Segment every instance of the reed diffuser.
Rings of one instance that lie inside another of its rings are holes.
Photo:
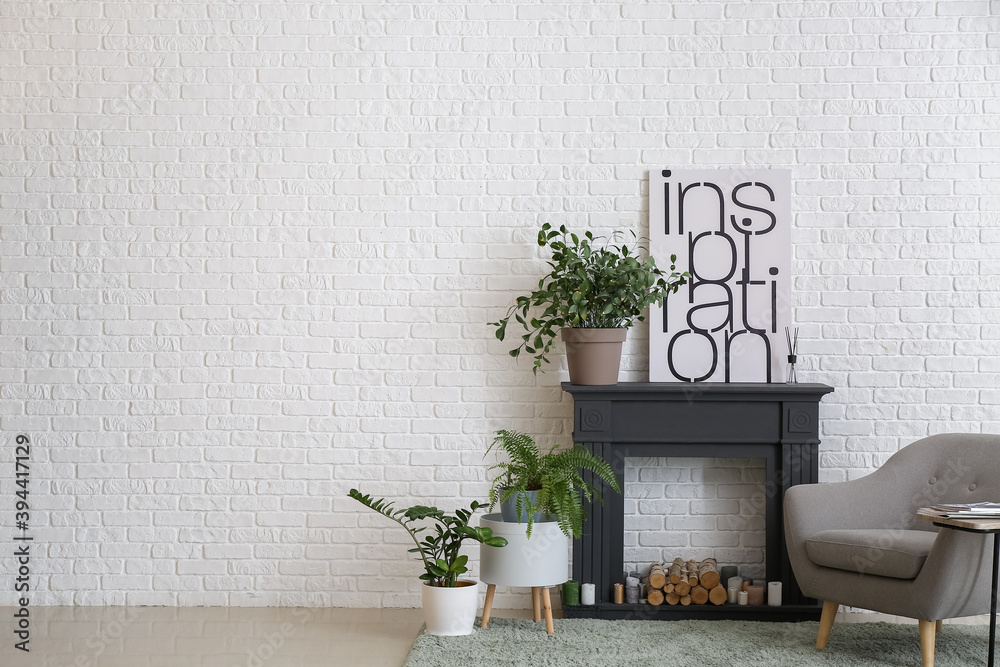
[[[799,328],[795,328],[793,333],[789,327],[785,327],[786,341],[788,350],[786,374],[786,383],[793,384],[798,382],[796,374],[797,351]]]

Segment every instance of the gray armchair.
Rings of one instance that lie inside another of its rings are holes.
[[[941,434],[920,440],[892,455],[881,468],[866,477],[842,483],[792,486],[784,499],[786,543],[793,572],[804,595],[825,600],[816,647],[824,649],[840,604],[918,619],[924,667],[933,667],[935,632],[940,630],[940,620],[989,613],[993,540],[984,535],[939,528],[915,515],[918,508],[940,503],[1000,501],[1000,435]]]

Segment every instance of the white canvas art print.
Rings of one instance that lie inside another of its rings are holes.
[[[692,170],[651,170],[649,181],[650,221],[650,250],[661,269],[668,267],[671,253],[677,255],[677,269],[692,274],[687,284],[668,297],[663,308],[650,309],[650,382],[783,382],[786,357],[785,327],[790,323],[791,259],[791,172],[787,170],[742,169]]]

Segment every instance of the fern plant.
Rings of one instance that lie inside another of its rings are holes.
[[[514,431],[500,430],[486,452],[497,450],[506,455],[507,461],[501,461],[490,467],[490,471],[499,471],[490,488],[490,509],[514,497],[518,516],[527,515],[527,537],[531,536],[534,514],[540,512],[554,517],[562,531],[569,537],[579,537],[582,532],[582,523],[587,518],[583,509],[583,499],[603,502],[603,498],[595,486],[583,478],[582,471],[589,471],[617,492],[621,491],[613,470],[603,459],[595,456],[581,445],[557,452],[555,445],[544,455],[530,436]],[[525,491],[537,491],[534,502]]]
[[[474,512],[484,505],[474,500],[468,510],[460,509],[452,516],[435,507],[419,505],[404,509],[396,509],[392,503],[382,499],[376,499],[353,488],[348,492],[350,497],[402,526],[412,538],[417,547],[409,549],[409,553],[418,553],[426,572],[418,577],[433,586],[444,587],[456,587],[459,576],[467,572],[468,556],[459,554],[462,543],[468,539],[495,547],[505,547],[508,541],[502,537],[494,536],[490,528],[469,526],[468,521]],[[430,525],[415,525],[415,521],[433,521]],[[428,529],[432,529],[421,540],[418,535]]]

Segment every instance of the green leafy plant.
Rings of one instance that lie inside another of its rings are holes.
[[[621,490],[614,473],[607,463],[580,445],[557,452],[555,446],[543,455],[533,439],[528,435],[514,431],[500,430],[486,452],[500,450],[509,460],[499,462],[488,469],[500,471],[490,489],[490,509],[514,497],[518,516],[528,516],[527,535],[531,536],[534,513],[541,512],[554,517],[565,535],[578,538],[582,531],[582,523],[586,519],[581,499],[604,501],[596,487],[582,478],[581,471],[590,471],[617,492]],[[532,501],[525,491],[537,491],[536,500]]]
[[[637,242],[631,250],[627,244],[615,245],[611,242],[618,237],[618,232],[601,246],[595,247],[595,242],[601,239],[588,231],[582,237],[571,233],[562,225],[557,232],[546,222],[538,233],[538,246],[551,248],[550,273],[538,281],[538,287],[527,296],[519,296],[504,318],[488,324],[496,327],[496,337],[503,342],[512,316],[527,332],[521,335],[522,342],[508,353],[517,359],[522,350],[534,356],[533,372],[538,372],[554,345],[558,329],[565,327],[594,328],[627,328],[644,319],[643,311],[652,304],[660,305],[666,296],[677,291],[690,275],[676,271],[676,255],[671,255],[670,274],[658,269],[653,258],[639,259],[639,251],[647,251],[646,247]]]
[[[494,536],[490,528],[469,526],[468,522],[473,513],[484,505],[476,501],[472,502],[468,510],[460,509],[452,516],[435,507],[419,505],[404,509],[398,509],[384,499],[375,499],[368,495],[363,495],[357,488],[349,490],[350,497],[402,526],[412,538],[417,547],[407,550],[411,553],[418,553],[426,572],[418,578],[438,587],[456,587],[458,577],[468,571],[468,556],[458,554],[462,543],[468,539],[495,547],[505,547],[508,541],[502,537]],[[414,522],[431,521],[429,525],[417,526]],[[418,535],[429,528],[433,528],[420,540]]]

